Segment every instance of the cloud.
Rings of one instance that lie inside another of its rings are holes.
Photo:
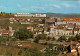
[[[67,3],[63,4],[65,3],[60,4],[63,5],[65,7],[78,7],[76,5],[72,5]]]
[[[25,11],[30,9],[24,8],[19,9]]]
[[[17,4],[17,7],[21,7],[22,5],[21,4]]]
[[[57,8],[61,8],[61,6],[59,5],[53,4],[55,5],[51,5]]]
[[[7,7],[0,5],[0,8],[4,9],[8,8]]]
[[[72,7],[70,6],[72,5],[68,4],[64,3],[66,4],[61,4],[66,7]]]
[[[30,8],[34,9],[38,9],[45,10],[45,7],[43,6],[33,6]]]

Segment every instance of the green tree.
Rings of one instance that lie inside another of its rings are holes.
[[[69,41],[73,40],[71,41],[77,41],[77,38],[75,37],[69,37],[68,40]]]
[[[0,43],[4,40],[1,36],[0,38]]]
[[[45,45],[48,45],[48,42],[46,42]]]
[[[54,36],[52,39],[54,42],[56,40]]]
[[[40,34],[36,36],[36,38],[41,39],[46,39],[46,34]]]
[[[66,41],[66,36],[62,36],[57,40],[60,41]]]
[[[35,42],[38,43],[40,39],[42,40],[46,39],[46,34],[40,34],[35,37]]]
[[[3,41],[4,43],[9,40],[9,38],[6,38],[0,37],[0,45]]]
[[[46,56],[51,56],[50,52],[52,51],[48,48],[45,49],[46,52]]]
[[[72,38],[73,41],[77,41],[77,38],[75,37]]]
[[[51,40],[51,37],[48,37],[47,40]]]
[[[80,34],[77,34],[76,37],[79,41],[80,38]]]
[[[8,56],[12,56],[12,53],[7,51],[5,55]]]
[[[25,39],[32,38],[33,37],[33,33],[30,31],[26,29],[20,29],[20,30],[15,32],[14,35],[17,39],[24,40]]]
[[[39,40],[39,38],[35,38],[34,42],[39,43],[40,38]]]
[[[40,39],[42,39],[40,40],[46,39],[46,35],[44,34],[40,34],[35,37],[35,42],[38,43]]]
[[[16,41],[16,38],[12,38],[11,41]]]

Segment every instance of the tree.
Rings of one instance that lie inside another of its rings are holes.
[[[16,41],[16,38],[12,38],[11,42],[12,41]]]
[[[59,41],[66,41],[66,37],[65,36],[61,36],[58,40]]]
[[[6,56],[12,56],[12,53],[7,51],[6,54]]]
[[[43,39],[41,40],[46,39],[46,35],[44,34],[40,34],[35,37],[35,42],[38,43],[40,39]]]
[[[39,38],[35,38],[35,41],[33,42],[39,43],[40,38],[39,40]]]
[[[77,38],[75,37],[72,38],[73,41],[77,41]]]
[[[56,40],[54,36],[52,39],[54,42]]]
[[[48,45],[48,42],[46,42],[45,45]]]
[[[1,36],[0,38],[0,43],[4,40]]]
[[[68,40],[69,41],[73,40],[71,41],[77,41],[77,38],[75,37],[69,37]]]
[[[40,39],[44,40],[42,39],[46,39],[46,34],[40,34],[36,36],[36,38]]]
[[[14,35],[17,39],[23,40],[26,39],[34,37],[33,36],[32,32],[26,29],[20,29],[20,30],[15,32]]]
[[[6,38],[0,37],[0,45],[3,41],[4,43],[9,40],[9,38]]]
[[[79,41],[80,38],[80,34],[78,35],[77,33],[76,37]]]
[[[47,40],[50,40],[51,38],[52,37],[48,37]]]

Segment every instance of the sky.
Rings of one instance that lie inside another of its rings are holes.
[[[1,11],[9,13],[15,13],[19,12],[30,13],[37,13],[35,12],[40,13],[59,13],[70,14],[68,13],[72,14],[77,13],[75,14],[80,14],[80,0],[0,0],[0,11]]]

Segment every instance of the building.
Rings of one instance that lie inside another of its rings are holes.
[[[2,33],[2,37],[5,37],[3,38],[8,37],[12,35],[12,32],[8,30],[3,30]]]
[[[19,17],[31,17],[36,16],[34,14],[30,13],[15,13],[14,16]]]
[[[27,26],[26,29],[32,31],[33,31],[33,27],[31,26]]]
[[[46,17],[46,14],[44,13],[34,13],[35,16],[33,17]]]
[[[15,13],[14,16],[19,17],[46,17],[46,14],[44,13]]]

